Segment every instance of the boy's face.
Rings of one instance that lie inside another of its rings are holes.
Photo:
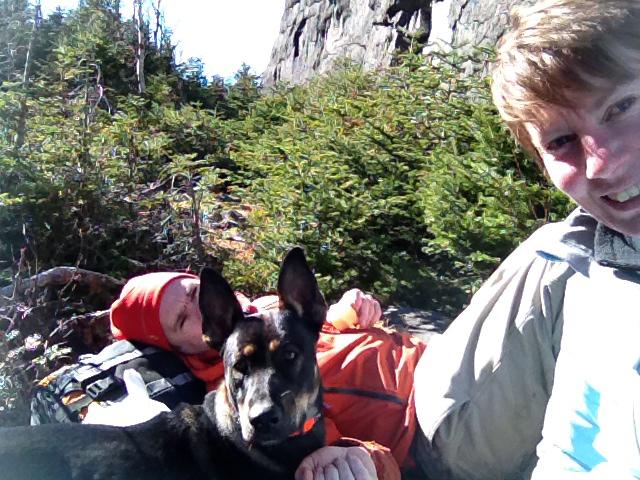
[[[165,288],[159,308],[159,319],[166,337],[170,344],[177,350],[185,354],[194,354],[203,352],[211,349],[204,342],[202,338],[202,318],[199,307],[198,298],[200,280],[196,278],[185,278],[173,279]]]
[[[588,95],[572,95],[573,109],[550,106],[544,109],[541,122],[524,124],[534,145],[539,153],[553,183],[603,224],[625,235],[640,236],[640,77],[633,81],[611,88],[604,88],[596,93]]]

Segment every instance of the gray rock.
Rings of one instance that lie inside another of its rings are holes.
[[[451,320],[440,313],[408,307],[391,306],[383,311],[383,318],[386,322],[387,326],[400,330],[407,331],[428,341],[432,336],[442,334],[449,325]]]
[[[281,22],[280,32],[272,51],[271,59],[263,78],[266,86],[282,81],[300,83],[314,76],[331,70],[340,58],[346,57],[369,69],[390,65],[395,48],[406,49],[414,34],[419,41],[426,42],[430,17],[430,2],[423,0],[286,0],[285,9]]]
[[[493,46],[504,33],[508,25],[509,13],[515,5],[533,4],[536,0],[440,0],[433,5],[432,20],[432,27],[429,39],[429,44],[444,44],[458,48],[466,46]]]
[[[493,45],[504,32],[508,21],[508,13],[514,5],[531,3],[535,0],[286,0],[279,35],[273,47],[270,62],[263,76],[265,86],[271,86],[278,82],[302,83],[316,75],[332,70],[340,58],[348,58],[367,69],[383,68],[391,64],[395,50],[407,50],[412,41],[423,46],[426,53],[436,48],[459,48],[474,45]]]

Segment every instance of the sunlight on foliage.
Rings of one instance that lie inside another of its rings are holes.
[[[206,264],[222,269],[235,288],[254,296],[274,288],[279,263],[288,247],[303,245],[329,300],[355,286],[371,292],[387,304],[393,303],[435,309],[453,317],[469,300],[471,294],[509,252],[539,225],[562,218],[571,206],[514,143],[491,104],[487,79],[465,74],[469,59],[454,53],[444,56],[399,55],[392,68],[367,72],[344,61],[339,70],[299,86],[282,85],[262,92],[260,80],[244,64],[229,85],[221,77],[206,78],[198,58],[176,65],[170,34],[163,30],[158,38],[146,25],[145,88],[141,94],[135,72],[136,26],[118,14],[118,0],[83,0],[79,9],[38,20],[28,0],[0,0],[0,105],[0,287],[11,288],[25,278],[52,266],[71,265],[122,278],[160,269],[199,269]],[[54,328],[72,318],[74,310],[105,309],[114,296],[109,293],[92,305],[86,293],[71,305],[72,289],[65,293],[39,288],[0,304],[0,352],[9,359],[0,365],[0,409],[23,405],[29,384],[65,352],[46,357],[43,344],[35,355],[22,348],[33,333],[46,337]],[[492,53],[478,50],[473,60],[482,65]],[[31,325],[31,331],[18,331],[16,324]]]
[[[476,287],[521,240],[545,222],[563,217],[568,203],[547,183],[534,164],[515,146],[491,104],[486,80],[462,76],[461,61],[453,54],[436,62],[429,58],[406,54],[399,58],[398,65],[385,71],[365,72],[356,67],[345,67],[342,71],[317,79],[305,86],[278,89],[259,101],[250,115],[239,124],[232,157],[247,173],[246,200],[261,206],[250,219],[251,240],[256,243],[255,258],[261,261],[242,281],[259,285],[275,281],[275,265],[288,245],[305,245],[321,278],[321,286],[333,297],[353,285],[368,289],[388,301],[435,308],[451,313],[460,310]],[[237,275],[245,268],[228,266]]]

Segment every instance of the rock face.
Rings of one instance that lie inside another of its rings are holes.
[[[430,49],[434,45],[452,45],[456,46],[482,43],[493,44],[504,32],[510,8],[517,4],[527,3],[533,0],[286,0],[279,34],[272,51],[270,63],[263,75],[264,83],[268,86],[280,81],[300,83],[314,76],[331,70],[338,59],[346,57],[369,69],[387,66],[391,63],[395,49],[406,50],[413,41]]]
[[[397,48],[407,48],[410,34],[422,35],[425,42],[430,22],[430,1],[412,0],[286,0],[284,14],[281,21],[280,32],[272,51],[270,63],[263,77],[265,84],[270,85],[282,80],[298,84],[317,74],[329,71],[337,60],[343,57],[349,58],[368,68],[388,65],[393,51]]]
[[[471,45],[493,45],[502,35],[508,25],[509,13],[514,6],[534,3],[535,0],[438,0],[433,4],[432,27],[428,40],[428,44],[447,44],[456,47]]]

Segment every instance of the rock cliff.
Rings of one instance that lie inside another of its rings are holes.
[[[281,81],[299,83],[332,69],[338,59],[346,57],[370,69],[389,65],[396,50],[405,50],[414,42],[429,49],[436,45],[449,45],[458,46],[482,43],[493,44],[504,32],[510,7],[532,0],[286,0],[279,35],[274,45],[269,65],[263,75],[266,86]]]

